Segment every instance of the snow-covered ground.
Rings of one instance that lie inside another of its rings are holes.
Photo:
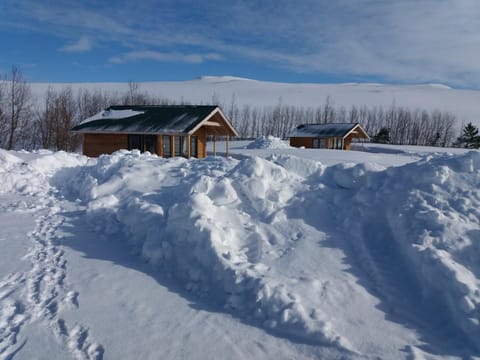
[[[134,151],[121,151],[94,159],[66,152],[0,152],[0,359],[63,358],[94,359],[192,359],[243,359],[380,358],[387,359],[472,358],[480,356],[480,152],[466,150],[374,145],[359,146],[360,151],[294,149],[277,139],[265,138],[251,142],[231,142],[231,158],[211,157],[202,160],[164,159]]]
[[[337,84],[280,83],[260,81],[228,76],[205,76],[198,79],[186,81],[166,82],[139,82],[139,91],[176,101],[188,101],[194,103],[206,103],[219,102],[228,108],[233,102],[238,105],[265,106],[276,106],[280,101],[284,104],[317,108],[320,105],[324,105],[328,96],[336,107],[344,106],[348,108],[353,105],[370,107],[381,106],[387,108],[393,105],[407,107],[413,109],[419,108],[429,111],[437,110],[450,112],[456,116],[459,122],[459,127],[463,123],[471,122],[480,127],[480,121],[478,115],[478,101],[480,94],[478,90],[469,90],[455,89],[436,84],[414,85],[362,84],[355,83]],[[128,89],[128,83],[31,83],[32,91],[39,99],[44,97],[49,87],[59,90],[65,87],[70,87],[75,91],[81,89],[106,91],[112,93],[125,93]]]

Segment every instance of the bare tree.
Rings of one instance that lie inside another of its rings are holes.
[[[6,98],[7,91],[6,90],[7,82],[0,79],[0,147],[3,147],[6,143],[5,139],[6,140],[8,132],[8,125],[7,120],[6,107],[7,103]]]
[[[78,122],[78,106],[73,95],[71,88],[67,87],[58,92],[50,88],[48,90],[45,99],[45,106],[43,111],[39,116],[39,126],[41,137],[43,147],[55,150],[60,150],[73,151],[77,149],[80,144],[80,137],[70,133],[70,129]]]
[[[325,104],[323,109],[322,122],[325,123],[329,123],[334,122],[335,116],[335,110],[334,106],[333,101],[330,95],[328,95],[326,99]]]
[[[2,96],[4,101],[2,107],[2,132],[5,137],[0,140],[2,141],[1,146],[5,147],[9,150],[13,149],[17,144],[17,140],[22,140],[22,135],[25,136],[25,131],[21,132],[26,129],[29,114],[31,110],[31,96],[30,87],[23,78],[22,74],[16,66],[12,66],[11,72],[7,78],[3,91],[6,93]]]

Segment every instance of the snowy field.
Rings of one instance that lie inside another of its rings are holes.
[[[455,89],[439,84],[411,85],[398,85],[359,83],[330,84],[286,83],[267,82],[229,76],[205,76],[198,79],[186,81],[165,82],[138,82],[140,92],[146,92],[151,95],[177,101],[188,101],[192,103],[205,103],[220,102],[226,110],[233,102],[237,105],[263,106],[274,106],[280,103],[290,105],[316,108],[324,105],[328,96],[335,107],[365,106],[369,107],[382,106],[387,109],[393,105],[414,109],[418,108],[430,111],[438,110],[450,112],[456,116],[459,128],[463,124],[470,122],[480,127],[480,121],[478,115],[478,101],[480,94],[479,90],[471,90]],[[69,86],[74,92],[80,89],[105,91],[111,93],[125,93],[128,89],[128,83],[31,83],[32,93],[39,99],[43,99],[48,88],[59,90]],[[43,100],[39,100],[39,105],[43,105]]]
[[[94,159],[71,153],[0,151],[0,359],[438,359],[480,358],[480,152],[456,149],[371,145],[357,146],[358,151],[294,149],[277,139],[265,138],[251,142],[231,142],[230,158],[210,157],[202,160],[164,159],[135,151],[121,151]]]

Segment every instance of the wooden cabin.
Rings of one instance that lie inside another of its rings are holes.
[[[294,147],[316,148],[350,150],[352,140],[357,139],[368,140],[369,136],[361,126],[357,123],[330,123],[326,124],[304,124],[300,125],[289,133],[290,145]]]
[[[112,106],[89,118],[70,130],[73,132],[83,134],[83,155],[94,157],[104,154],[109,154],[120,149],[147,151],[163,157],[172,157],[177,156],[203,158],[207,156],[207,137],[212,136],[215,142],[216,136],[227,137],[227,156],[228,154],[228,138],[239,135],[218,106],[210,105],[171,105],[165,106]],[[215,144],[213,153],[216,153]]]

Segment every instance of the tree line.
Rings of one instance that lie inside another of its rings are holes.
[[[392,144],[407,145],[449,146],[453,144],[458,130],[456,118],[452,113],[435,110],[431,111],[404,107],[393,104],[386,108],[382,106],[369,107],[352,105],[349,109],[343,106],[335,107],[330,97],[327,97],[325,103],[316,107],[302,107],[283,104],[281,100],[274,107],[254,107],[247,105],[241,107],[234,105],[226,106],[227,114],[243,138],[254,138],[264,135],[271,135],[282,138],[286,137],[291,129],[302,123],[360,123],[373,140],[377,134],[387,131],[389,136],[387,142]]]
[[[288,105],[281,98],[275,106],[238,105],[234,95],[229,103],[222,103],[217,96],[213,96],[210,103],[220,106],[238,131],[241,138],[246,139],[269,135],[285,138],[290,130],[303,123],[323,123],[356,122],[361,124],[374,141],[398,144],[440,146],[465,146],[459,141],[456,117],[452,113],[433,110],[412,109],[394,104],[388,107],[378,106],[369,107],[365,106],[336,107],[329,96],[318,107],[307,107]],[[116,93],[99,90],[82,89],[74,91],[68,86],[59,90],[49,87],[40,99],[34,98],[29,84],[15,65],[9,74],[3,77],[0,83],[0,147],[7,149],[25,149],[29,150],[41,148],[56,150],[76,151],[80,146],[81,138],[68,130],[87,118],[112,105],[143,105],[188,104],[186,101],[176,102],[170,99],[154,96],[142,91],[138,83],[130,82],[124,92]]]

